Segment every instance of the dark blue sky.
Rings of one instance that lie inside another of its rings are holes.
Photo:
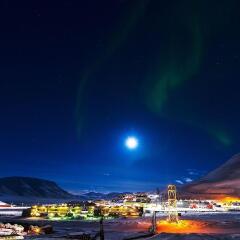
[[[66,189],[76,192],[84,190],[109,191],[132,191],[149,190],[173,182],[183,183],[198,178],[221,164],[234,154],[239,153],[240,127],[240,72],[240,58],[239,1],[230,0],[226,1],[163,1],[157,0],[75,1],[71,0],[47,1],[16,1],[6,0],[1,2],[0,75],[0,155],[1,161],[0,176],[31,176],[54,180]],[[129,134],[139,137],[139,148],[129,152],[124,146],[124,140]]]

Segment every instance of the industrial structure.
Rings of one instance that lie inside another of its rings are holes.
[[[174,185],[168,185],[168,191],[167,189],[168,193],[168,221],[171,222],[178,222],[178,218],[177,205],[176,186]]]

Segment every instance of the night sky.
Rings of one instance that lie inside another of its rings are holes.
[[[27,176],[44,178],[55,181],[64,188],[76,193],[87,190],[102,191],[133,191],[152,190],[170,183],[182,184],[198,178],[215,168],[240,151],[240,13],[240,1],[222,0],[163,1],[159,0],[90,0],[84,1],[78,0],[20,1],[2,0],[0,8],[0,26],[1,30],[0,45],[0,155],[1,162],[0,176]],[[124,141],[127,136],[138,137],[139,147],[131,151],[125,147]]]

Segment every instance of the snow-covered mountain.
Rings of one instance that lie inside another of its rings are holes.
[[[7,177],[3,178],[0,178],[0,200],[3,200],[7,202],[22,203],[49,203],[54,202],[52,203],[60,202],[96,200],[101,199],[110,199],[118,197],[122,193],[117,193],[113,192],[111,193],[107,193],[89,192],[79,195],[75,195],[68,192],[59,187],[55,182],[43,179],[34,178],[26,177]]]
[[[193,194],[196,196],[214,197],[227,196],[240,197],[240,154],[235,155],[229,160],[218,168],[214,170],[199,180],[186,185],[181,189],[183,195],[186,194]]]
[[[26,177],[6,177],[4,178],[0,178],[0,197],[8,196],[19,197],[25,197],[46,198],[62,198],[60,199],[69,198],[73,198],[73,195],[64,190],[58,186],[55,182],[42,179]]]

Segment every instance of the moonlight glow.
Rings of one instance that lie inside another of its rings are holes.
[[[125,142],[126,147],[129,149],[134,149],[138,147],[138,142],[137,138],[130,136],[132,137],[128,137]]]

